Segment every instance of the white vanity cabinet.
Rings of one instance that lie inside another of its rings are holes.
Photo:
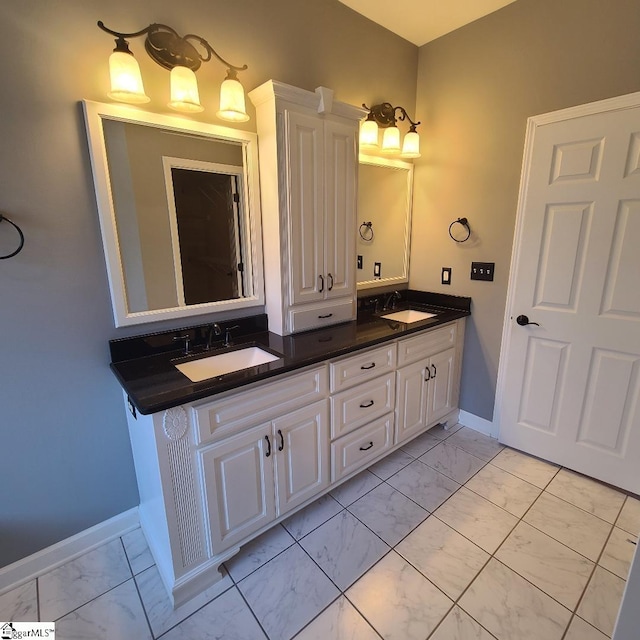
[[[458,404],[460,368],[464,329],[464,319],[429,332],[400,340],[398,346],[397,397],[396,408],[397,414],[395,444],[398,444],[417,435],[426,428],[432,426],[456,409]]]
[[[222,552],[323,490],[329,483],[328,433],[329,429],[327,402],[323,400],[275,419],[266,424],[243,431],[198,451],[210,529],[211,545],[216,554]]]
[[[162,579],[176,607],[220,580],[219,566],[255,537],[439,421],[457,421],[457,405],[464,318],[450,323],[290,372],[225,393],[149,415],[127,416],[140,496],[140,521]]]
[[[283,335],[355,319],[356,314],[356,264],[357,144],[358,123],[365,113],[362,109],[334,101],[332,91],[322,87],[310,92],[270,80],[248,94],[256,107],[259,145],[264,243],[266,303],[270,331]]]

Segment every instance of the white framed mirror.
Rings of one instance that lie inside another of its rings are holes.
[[[259,182],[256,134],[168,115],[149,113],[132,107],[83,101],[99,217],[115,323],[117,327],[264,305],[264,289]]]
[[[409,268],[413,178],[413,164],[401,160],[360,154],[359,159],[358,189],[357,252],[358,259],[357,278],[357,290],[364,290],[387,285],[398,285],[408,283]]]

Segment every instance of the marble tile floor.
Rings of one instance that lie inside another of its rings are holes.
[[[59,640],[145,639],[306,640],[602,640],[611,636],[640,526],[640,500],[572,472],[501,446],[496,441],[458,425],[449,430],[434,428],[253,541],[225,565],[224,579],[176,611],[171,607],[141,530],[132,532],[0,596],[0,621],[55,621]]]

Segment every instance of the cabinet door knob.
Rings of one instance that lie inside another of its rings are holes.
[[[284,447],[284,438],[281,430],[279,428],[277,432],[280,438],[280,445],[278,446],[278,450],[279,452],[283,451]]]
[[[360,404],[360,408],[368,408],[374,405],[374,400],[371,400],[366,403]]]
[[[265,438],[267,445],[267,450],[265,455],[266,457],[270,457],[271,453],[271,444],[268,436],[266,435],[265,434]]]
[[[318,277],[318,278],[320,282],[319,292],[323,292],[324,290],[324,276],[320,274]]]
[[[361,451],[365,451],[371,449],[373,446],[374,444],[371,440],[367,446],[362,446],[359,448]]]
[[[334,283],[334,279],[332,274],[328,272],[327,277],[329,283],[328,286],[328,291],[330,291],[333,289]]]

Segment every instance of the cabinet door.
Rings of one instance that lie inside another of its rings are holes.
[[[267,524],[275,518],[274,470],[273,460],[275,453],[275,447],[271,437],[271,424],[254,428],[209,447],[199,452],[209,518],[212,549],[214,554],[226,549]]]
[[[327,298],[354,295],[356,283],[355,271],[356,263],[356,174],[357,161],[356,152],[356,130],[354,126],[328,120],[325,123],[324,137],[325,157],[325,262],[326,294]]]
[[[429,381],[427,421],[430,424],[440,419],[453,409],[454,370],[455,354],[455,349],[451,348],[439,354],[432,356],[429,361],[429,366],[431,378]]]
[[[395,445],[414,436],[427,426],[427,395],[428,385],[426,381],[427,375],[426,368],[427,362],[421,361],[397,370],[397,394],[396,411],[397,415]]]
[[[276,453],[276,463],[278,516],[286,512],[314,496],[329,484],[329,430],[328,407],[326,401],[321,401],[272,421]]]
[[[300,304],[324,299],[327,285],[324,272],[324,179],[323,122],[316,117],[292,111],[285,111],[288,170],[289,256],[290,288],[289,295],[291,304]]]

